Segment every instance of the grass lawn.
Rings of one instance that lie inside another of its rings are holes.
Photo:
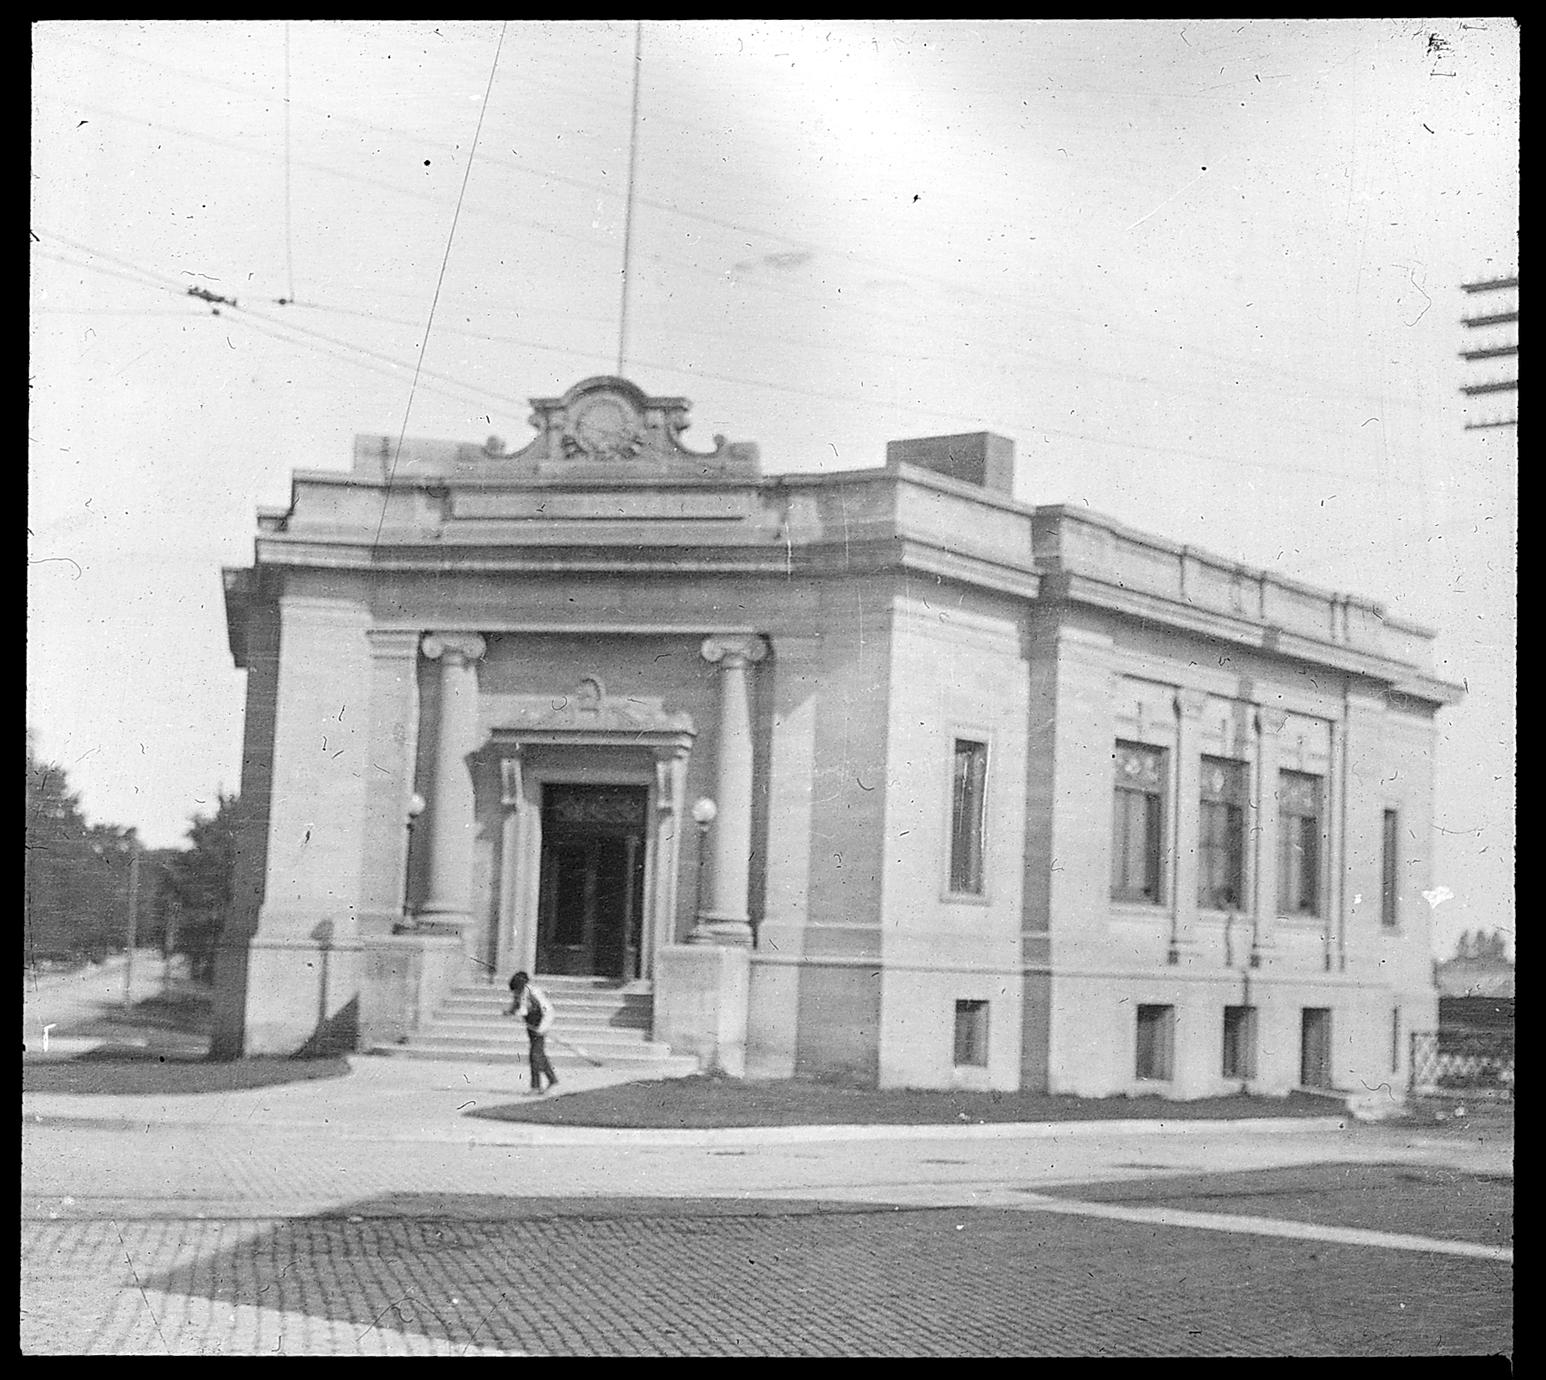
[[[1043,1122],[1106,1119],[1185,1120],[1342,1115],[1346,1109],[1341,1099],[1296,1093],[1283,1098],[1237,1096],[1186,1102],[1168,1101],[1157,1097],[1088,1099],[1021,1092],[966,1092],[923,1090],[875,1090],[807,1080],[756,1081],[699,1076],[680,1079],[642,1081],[480,1109],[468,1115],[492,1119],[554,1125],[650,1129],[862,1124],[920,1125]]]
[[[351,1068],[345,1058],[292,1059],[258,1058],[219,1062],[122,1047],[108,1047],[69,1060],[22,1062],[22,1091],[40,1093],[139,1095],[153,1096],[225,1092],[347,1076]]]

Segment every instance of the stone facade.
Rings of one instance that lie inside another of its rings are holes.
[[[1434,714],[1458,693],[1430,673],[1430,635],[1353,596],[1329,593],[1148,536],[1088,511],[1013,502],[1011,443],[988,434],[893,442],[879,470],[763,476],[755,446],[684,447],[687,404],[602,377],[534,403],[536,438],[522,450],[361,437],[351,473],[299,472],[289,509],[261,514],[254,566],[226,573],[232,650],[248,674],[240,896],[222,947],[217,1050],[234,1055],[346,1049],[403,1037],[451,982],[514,970],[596,973],[654,993],[656,1036],[732,1074],[853,1078],[873,1085],[1192,1095],[1403,1083],[1404,1030],[1434,1027],[1428,919]],[[1113,770],[1130,760],[1145,774],[1136,807]]]

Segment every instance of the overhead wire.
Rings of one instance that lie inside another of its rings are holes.
[[[710,224],[739,233],[751,234],[805,250],[828,255],[889,273],[899,273],[905,278],[934,285],[958,293],[963,292],[1000,306],[1006,294],[987,292],[969,283],[907,269],[813,241],[687,209],[670,202],[640,196],[637,203],[677,216]],[[1236,366],[1269,373],[1275,378],[1297,378],[1312,385],[1317,397],[1338,396],[1365,401],[1374,399],[1374,393],[1366,390],[1346,390],[1328,380],[1285,368],[1280,361],[1264,361],[1194,345],[1190,353]],[[612,186],[589,179],[569,176],[497,155],[485,155],[485,162],[521,171],[553,183],[570,186],[615,198],[626,195]],[[1093,322],[1082,314],[1007,294],[1031,312],[1063,318],[1087,326],[1094,325],[1142,340],[1165,344],[1174,344],[1170,338],[1130,326]],[[325,173],[382,186],[402,194],[432,200],[436,199],[393,183],[384,182],[323,164],[309,164]],[[116,112],[104,112],[184,136],[229,147],[235,146],[208,135]],[[251,91],[250,87],[222,82],[135,55],[130,55],[139,61],[166,68],[229,89]],[[848,310],[884,316],[851,302],[814,297],[809,294],[788,293],[793,296],[843,307]],[[594,236],[584,236],[539,222],[534,224],[544,232],[592,243],[603,243]],[[722,272],[659,255],[647,257],[719,278]],[[384,133],[402,135],[402,130],[344,115],[339,119]],[[1382,399],[1385,405],[1421,406],[1419,400],[1395,397],[1386,393]],[[786,286],[743,279],[741,285],[787,292]],[[107,52],[98,45],[77,44]],[[955,307],[958,314],[967,315],[963,308]]]
[[[827,308],[835,307],[894,325],[912,325],[909,319],[858,304],[842,297],[840,288],[835,298],[790,290],[788,284],[755,277],[732,279],[724,272],[659,254],[647,254],[645,258],[665,265],[673,271],[686,270],[739,287],[781,294],[795,300],[809,301]],[[318,163],[308,163],[312,167],[330,175],[377,186],[414,198],[440,203],[439,198],[388,182]],[[106,109],[102,113],[218,146],[236,148],[245,153],[253,152],[225,140]],[[565,238],[598,245],[609,242],[594,236],[579,234],[540,222],[509,217],[503,213],[468,207],[468,211],[487,216],[496,216]],[[1217,358],[1229,363],[1272,372],[1274,378],[1294,377],[1294,372],[1269,363],[1228,356],[1195,345],[1189,353]],[[999,350],[1007,350],[1042,364],[1052,363],[1056,357],[1041,356],[1021,346],[999,340],[983,342]],[[1334,397],[1362,401],[1372,396],[1364,392],[1317,388],[1313,394],[1319,398]],[[1143,375],[1126,375],[1126,381],[1170,391],[1189,392],[1188,388],[1154,382]],[[1073,361],[1056,361],[1055,367],[1096,374],[1107,373],[1098,366],[1086,366]],[[1386,394],[1379,399],[1385,407],[1398,402],[1401,406],[1421,408],[1421,404]],[[1117,332],[1142,337],[1144,333],[1118,326]],[[963,308],[946,308],[964,316],[968,315]],[[976,327],[981,325],[976,318],[968,317]],[[1256,384],[1252,390],[1259,390],[1264,385]]]
[[[293,227],[291,173],[291,86],[290,21],[286,20],[284,26],[284,185],[286,260],[288,295],[292,300],[295,296],[293,261]]]
[[[997,338],[983,337],[982,348],[1013,353],[1038,365],[1080,375],[1107,377],[1136,386],[1186,396],[1212,396],[1222,399],[1231,399],[1232,395],[1227,388],[1211,390],[1193,385],[1172,383],[1125,371],[1107,369],[1101,366],[1039,353]],[[911,324],[909,319],[838,299],[836,305],[894,326]],[[521,344],[534,348],[578,354],[585,357],[594,357],[596,352],[588,349],[566,351],[540,342],[509,337],[488,337],[495,342]],[[111,259],[115,257],[55,233],[52,237],[81,249]],[[1296,421],[1292,423],[1300,433],[1312,438],[1337,436],[1341,433],[1314,431]],[[741,285],[774,291],[780,291],[780,285],[752,280]],[[1304,395],[1300,391],[1274,390],[1296,405]],[[349,309],[312,304],[315,309],[349,313]],[[829,305],[827,299],[814,298],[809,294],[787,294]],[[1252,396],[1259,403],[1261,399],[1261,386],[1252,386]],[[719,275],[692,265],[685,266],[715,277]],[[664,256],[648,255],[644,257],[670,263]],[[855,353],[864,352],[864,347],[856,347]],[[565,313],[567,319],[573,319],[573,313]],[[909,356],[893,354],[892,357],[905,358]],[[960,415],[951,413],[936,413],[935,415]],[[691,374],[676,366],[667,366]]]
[[[986,420],[980,415],[925,407],[897,400],[820,390],[692,368],[664,361],[640,360],[639,365],[669,374],[843,403],[889,413],[899,412],[982,425]],[[1028,419],[1023,429],[1030,434],[1051,435],[1096,445],[1149,453],[1170,454],[1220,463],[1227,466],[1264,469],[1282,473],[1313,474],[1365,486],[1379,481],[1322,467],[1254,459],[1240,455],[1229,456],[1200,450],[1084,433]],[[416,375],[441,381],[481,399],[524,410],[526,402],[422,368],[423,349],[415,366],[358,345],[287,321],[281,322],[232,301],[224,304],[237,318],[256,320],[396,368],[415,367]],[[590,359],[604,358],[596,351],[549,345],[539,341],[510,341],[527,347]],[[146,276],[134,277],[98,266],[95,270],[153,287],[185,294],[186,290],[168,279],[157,282]],[[406,432],[406,415],[398,447]],[[72,263],[75,268],[94,266]]]
[[[411,384],[398,439],[387,474],[380,515],[372,544],[372,550],[379,540],[412,407],[425,352],[427,348],[442,287],[479,142],[508,26],[507,21],[501,27],[466,164],[456,207],[446,241],[434,294],[415,366],[414,379]]]

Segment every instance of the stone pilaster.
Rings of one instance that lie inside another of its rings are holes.
[[[1172,802],[1174,849],[1174,872],[1171,896],[1171,953],[1173,962],[1177,946],[1188,943],[1198,908],[1197,895],[1199,858],[1202,716],[1208,697],[1204,691],[1184,689],[1177,693],[1175,700],[1177,719],[1175,780],[1175,796]]]
[[[1278,890],[1279,808],[1277,790],[1280,755],[1280,736],[1288,715],[1278,708],[1257,709],[1256,791],[1252,802],[1255,816],[1253,931],[1252,956],[1257,961],[1262,949],[1271,946],[1273,926],[1279,911]]]
[[[418,712],[417,659],[420,638],[417,632],[371,630],[368,635],[371,659],[371,699],[366,790],[365,846],[361,888],[360,930],[363,938],[391,934],[402,922],[408,831],[408,807],[413,791]]]
[[[273,792],[268,812],[263,900],[247,952],[240,1052],[250,1055],[330,1054],[355,1048],[358,1038],[359,930],[371,687],[367,611],[359,601],[343,596],[286,593],[280,600],[279,661],[273,719]]]
[[[468,757],[477,749],[478,707],[477,663],[487,649],[484,639],[474,632],[437,632],[425,637],[422,649],[427,658],[440,661],[440,686],[434,766],[428,804],[429,849],[426,898],[417,911],[418,927],[432,931],[464,933],[471,924],[470,895],[475,825],[474,789]]]
[[[768,646],[762,637],[754,636],[707,637],[700,648],[705,659],[719,666],[719,709],[715,772],[717,816],[709,834],[710,905],[698,916],[688,942],[749,945],[752,938],[748,914],[749,857],[751,844],[753,749],[750,704],[749,668],[765,658]]]

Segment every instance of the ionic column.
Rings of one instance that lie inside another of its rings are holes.
[[[441,662],[435,763],[429,800],[429,844],[427,896],[417,913],[421,925],[460,933],[471,923],[470,894],[475,819],[473,783],[466,758],[477,745],[478,695],[476,662],[486,651],[485,639],[474,633],[432,633],[423,640],[423,655]]]
[[[705,659],[719,666],[719,709],[715,800],[719,811],[709,835],[710,905],[697,916],[688,942],[745,945],[752,943],[748,904],[753,776],[753,753],[748,668],[766,656],[767,644],[760,636],[707,637],[700,650]]]

